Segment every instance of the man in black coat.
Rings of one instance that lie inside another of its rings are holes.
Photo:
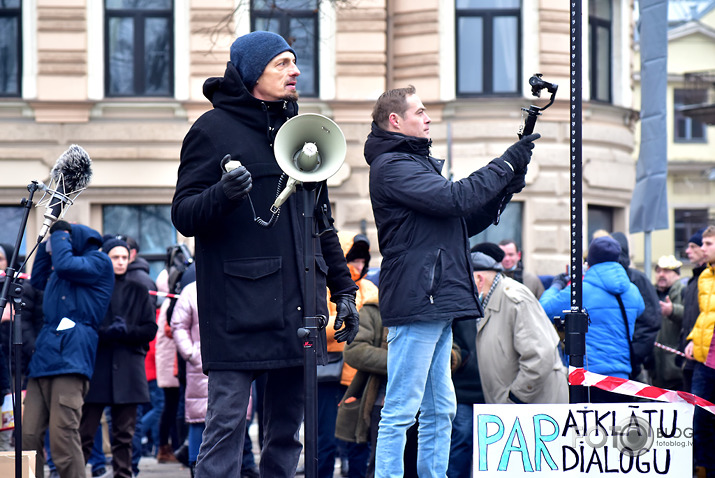
[[[149,342],[154,338],[157,330],[153,301],[144,285],[127,279],[127,267],[129,263],[129,248],[125,241],[113,237],[103,243],[102,249],[112,261],[115,277],[115,283],[109,307],[98,331],[99,339],[94,370],[84,402],[80,427],[83,454],[86,462],[90,455],[103,410],[107,406],[111,407],[112,463],[114,477],[132,478],[132,440],[135,428],[138,404],[149,401],[149,393],[144,364]]]
[[[420,411],[418,470],[419,476],[445,476],[447,472],[452,422],[456,409],[456,400],[450,372],[453,320],[481,317],[483,313],[472,274],[468,237],[480,232],[493,223],[510,198],[525,186],[525,175],[537,135],[526,136],[508,148],[503,155],[463,179],[453,182],[442,176],[441,171],[444,162],[430,156],[430,118],[414,87],[386,91],[374,106],[372,129],[365,144],[365,158],[370,167],[370,196],[383,258],[380,273],[380,302],[383,324],[389,328],[388,369],[387,387],[377,441],[376,476],[401,476],[404,472],[402,459],[406,433]]]
[[[182,235],[195,237],[199,316],[203,369],[210,379],[206,428],[196,467],[196,477],[238,477],[240,466],[251,381],[264,372],[267,378],[263,410],[265,437],[260,462],[260,476],[283,477],[294,476],[302,446],[298,438],[304,409],[303,344],[296,331],[303,326],[306,300],[317,301],[317,313],[327,316],[326,284],[337,307],[336,338],[349,343],[357,333],[358,316],[355,304],[355,288],[335,231],[329,230],[316,239],[315,269],[316,297],[304,297],[303,194],[292,194],[281,207],[279,220],[269,229],[254,221],[255,215],[266,214],[275,199],[281,173],[272,149],[277,130],[298,111],[296,82],[300,72],[295,62],[295,53],[280,35],[258,30],[238,38],[230,48],[231,59],[222,78],[209,78],[204,85],[204,93],[214,108],[198,118],[183,141],[176,191],[172,206],[172,221]],[[317,208],[327,224],[332,224],[326,182],[314,184]],[[221,166],[226,154],[243,165],[227,173]]]
[[[645,304],[645,311],[637,317],[631,342],[632,346],[631,366],[632,366],[631,378],[644,381],[644,377],[639,377],[643,369],[644,362],[653,360],[653,350],[657,335],[661,328],[662,316],[660,310],[660,305],[656,289],[645,274],[637,269],[630,267],[630,257],[628,240],[622,232],[614,232],[610,235],[621,245],[621,252],[619,258],[619,262],[625,269],[631,282],[637,286]]]

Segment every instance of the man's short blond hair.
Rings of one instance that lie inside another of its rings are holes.
[[[703,237],[715,237],[715,225],[710,225],[703,231],[702,236]]]

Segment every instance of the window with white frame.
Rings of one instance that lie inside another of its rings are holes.
[[[19,97],[21,93],[22,40],[21,7],[21,0],[0,0],[0,97]]]
[[[687,105],[700,104],[707,102],[707,90],[703,89],[699,90],[693,89],[675,89],[673,101],[674,107],[674,142],[683,143],[704,143],[707,141],[706,132],[706,124],[684,115],[679,107]]]
[[[128,96],[172,96],[174,87],[173,0],[105,0],[105,23],[104,27],[105,45],[105,91],[107,96],[117,97]]]
[[[456,0],[456,60],[457,96],[518,95],[522,91],[518,81],[521,77],[521,0]]]
[[[291,46],[296,54],[296,61],[301,74],[298,80],[297,89],[301,96],[310,97],[318,96],[319,90],[319,69],[318,65],[319,51],[319,24],[318,20],[319,10],[318,0],[251,0],[251,31],[270,31],[281,35]]]

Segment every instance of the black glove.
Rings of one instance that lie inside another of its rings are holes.
[[[238,200],[244,198],[252,188],[252,178],[250,172],[242,165],[228,172],[224,172],[220,181],[223,190],[227,197],[232,200]],[[221,161],[222,168],[229,159],[230,161],[230,155],[226,155]]]
[[[506,196],[515,194],[521,192],[526,185],[525,178],[525,174],[515,174],[510,182],[506,186],[504,191]]]
[[[127,336],[128,332],[126,323],[124,318],[119,316],[115,316],[111,324],[100,332],[103,339],[108,340],[112,340],[121,339]]]
[[[570,280],[569,274],[565,273],[561,273],[553,277],[551,288],[552,287],[556,287],[559,291],[565,288],[568,284]]]
[[[339,294],[331,297],[331,299],[336,305],[336,309],[337,313],[334,325],[335,333],[335,338],[337,342],[343,342],[352,343],[357,334],[359,326],[359,315],[357,309],[354,295],[346,294]],[[345,322],[345,328],[341,328]]]
[[[540,138],[540,134],[536,133],[523,137],[507,149],[502,156],[501,159],[509,163],[516,174],[525,174],[532,155],[532,149],[535,147],[533,141]]]
[[[49,231],[50,233],[51,234],[57,231],[66,231],[71,234],[71,225],[67,221],[61,220],[57,220],[51,227]]]

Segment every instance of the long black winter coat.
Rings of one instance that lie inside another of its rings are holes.
[[[98,331],[99,339],[93,374],[88,393],[85,399],[85,403],[122,404],[144,403],[150,401],[148,386],[145,371],[145,357],[149,343],[157,333],[154,302],[144,285],[126,278],[126,275],[115,276],[115,284],[109,308]],[[117,316],[122,317],[126,323],[127,333],[121,337],[107,336],[107,329]]]
[[[297,114],[297,103],[288,101],[262,101],[252,96],[245,87],[235,67],[229,62],[224,77],[207,79],[203,92],[215,108],[201,116],[190,129],[183,142],[177,185],[172,207],[172,220],[179,231],[186,236],[195,236],[198,300],[203,370],[238,370],[279,368],[303,365],[303,345],[295,333],[303,324],[304,309],[303,286],[303,198],[301,190],[290,196],[281,208],[280,216],[274,227],[267,229],[256,225],[250,202],[245,199],[234,201],[228,199],[219,183],[221,177],[220,160],[227,154],[240,161],[252,175],[253,187],[249,195],[257,215],[267,220],[282,172],[274,158],[273,143],[277,130],[291,117]],[[327,316],[326,283],[333,295],[355,291],[356,287],[351,278],[336,234],[328,231],[317,241],[315,261],[318,312]],[[327,189],[322,182],[316,204],[326,207],[326,216],[331,223]]]
[[[430,140],[384,131],[374,124],[365,145],[365,158],[370,167],[370,192],[373,211],[378,231],[380,251],[383,256],[380,274],[380,306],[384,326],[401,325],[417,321],[448,320],[470,317],[482,317],[482,312],[469,258],[469,236],[479,233],[491,224],[496,216],[505,188],[515,173],[492,163],[453,183],[441,175],[443,161],[429,156]]]

